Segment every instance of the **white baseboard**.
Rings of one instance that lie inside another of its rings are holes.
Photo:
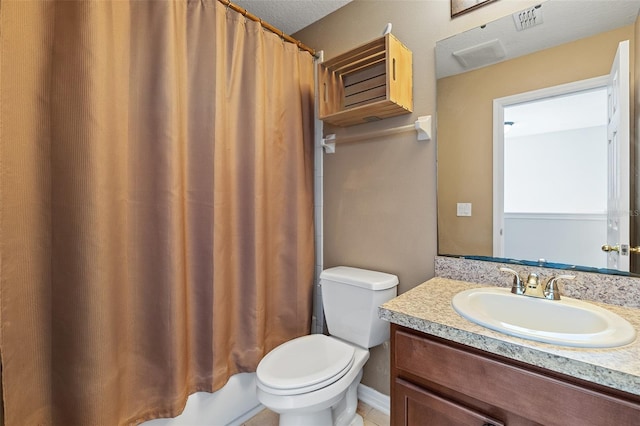
[[[370,406],[387,415],[390,415],[390,397],[372,388],[362,384],[359,384],[358,389],[358,399],[364,403]]]
[[[266,408],[264,405],[260,404],[249,411],[245,413],[231,422],[226,426],[240,426],[247,421],[259,413]]]

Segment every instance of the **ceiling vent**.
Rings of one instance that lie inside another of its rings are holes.
[[[506,52],[502,44],[497,38],[474,46],[456,51],[452,53],[453,55],[464,68],[474,68],[487,65],[498,62],[506,57]]]
[[[537,5],[516,13],[512,14],[517,31],[521,31],[535,26],[543,23],[542,7],[541,5]]]

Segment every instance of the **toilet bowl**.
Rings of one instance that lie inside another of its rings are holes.
[[[330,335],[317,334],[300,337],[284,343],[273,350],[264,357],[257,368],[257,399],[268,408],[280,415],[280,426],[361,426],[364,420],[356,414],[357,402],[357,389],[361,379],[363,367],[369,357],[369,348],[380,344],[389,338],[389,324],[377,318],[377,306],[396,296],[397,277],[389,274],[348,267],[337,267],[323,271],[320,276],[327,325]]]
[[[280,415],[280,425],[293,426],[361,425],[363,420],[356,418],[357,398],[357,387],[360,382],[363,367],[369,356],[369,351],[336,338],[318,334],[298,338],[287,342],[270,352],[260,364],[257,372],[258,398],[261,403]],[[343,400],[343,405],[331,409]]]

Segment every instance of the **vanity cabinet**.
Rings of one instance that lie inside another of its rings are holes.
[[[480,426],[495,425],[596,426],[627,426],[640,425],[640,396],[620,391],[506,358],[397,325],[392,323],[391,336],[391,422],[393,426],[408,425],[412,426],[425,425],[433,426],[448,425]]]

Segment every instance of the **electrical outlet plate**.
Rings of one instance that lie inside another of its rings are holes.
[[[472,214],[472,204],[470,203],[457,203],[457,216],[462,217],[470,217]]]

